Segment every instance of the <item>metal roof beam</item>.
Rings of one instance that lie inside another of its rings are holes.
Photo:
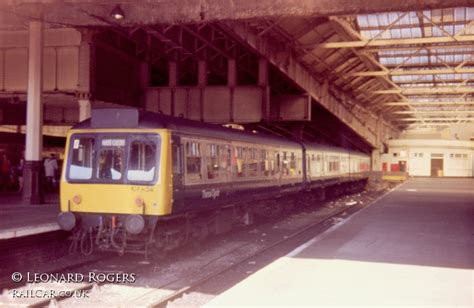
[[[372,46],[364,48],[362,52],[374,53],[386,51],[398,51],[396,52],[405,51],[416,51],[421,47],[417,46],[395,45],[390,46]],[[474,44],[472,44],[461,42],[457,42],[457,43],[437,45],[430,45],[429,47],[433,52],[440,49],[444,51],[445,50],[466,48],[474,48]],[[395,55],[380,55],[383,57],[401,57],[409,55],[407,54],[403,54],[398,55],[394,54]],[[459,51],[463,54],[469,53],[468,51]]]
[[[410,45],[419,44],[434,44],[441,43],[464,42],[474,42],[474,35],[461,35],[463,36],[445,37],[436,37],[414,38],[387,39],[379,40],[371,40],[373,41],[365,40],[357,41],[335,42],[330,42],[315,44],[310,44],[305,47],[320,48],[358,48],[378,46]]]
[[[423,121],[427,122],[434,121],[456,121],[460,120],[465,121],[474,121],[474,117],[465,117],[461,118],[453,117],[426,117],[424,118],[402,118],[396,119],[393,121],[412,122],[419,122]]]
[[[415,87],[411,88],[395,89],[373,91],[372,93],[382,95],[398,94],[409,95],[437,94],[457,94],[470,93],[474,93],[474,87],[436,87],[420,88]]]
[[[385,76],[389,75],[393,76],[412,75],[425,75],[448,74],[455,74],[470,73],[474,73],[474,68],[459,68],[461,69],[453,68],[445,68],[443,69],[436,69],[414,70],[404,70],[400,69],[396,70],[370,71],[360,72],[356,72],[349,74],[352,76],[358,76],[362,77],[371,76]]]
[[[474,101],[457,101],[459,102],[451,101],[444,101],[436,102],[438,101],[420,102],[416,102],[409,101],[405,102],[388,102],[383,105],[390,106],[425,106],[450,105],[458,106],[467,105],[474,105]]]
[[[467,114],[474,114],[474,110],[407,110],[403,111],[395,111],[391,113],[398,114],[436,114],[440,115],[449,114],[456,114],[460,113]]]

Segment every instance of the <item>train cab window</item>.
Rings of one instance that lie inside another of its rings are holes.
[[[190,182],[196,182],[202,180],[201,167],[201,147],[200,143],[196,142],[186,142],[186,170],[187,180]]]
[[[124,153],[126,142],[126,138],[103,138],[100,142],[101,150],[100,148],[99,156],[97,174],[97,178],[103,180],[121,180],[124,168]]]
[[[123,168],[123,149],[109,149],[101,149],[99,157],[99,161],[97,179],[119,180],[122,178]]]
[[[156,143],[148,141],[137,140],[132,142],[130,146],[130,151],[128,163],[127,180],[132,181],[138,181],[149,182],[154,180],[156,171],[155,173],[157,163],[156,158],[157,154]]]
[[[94,149],[95,139],[87,137],[82,137],[78,138],[74,138],[72,141],[72,153],[71,160],[69,168],[68,177],[73,180],[89,180],[92,178],[93,170]]]

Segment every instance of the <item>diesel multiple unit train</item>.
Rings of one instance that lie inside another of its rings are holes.
[[[67,136],[65,157],[60,189],[61,211],[57,220],[63,230],[73,231],[72,250],[79,249],[85,254],[91,253],[94,248],[123,252],[162,253],[188,242],[197,242],[210,234],[224,232],[237,223],[250,224],[255,215],[271,216],[303,196],[320,196],[328,187],[344,189],[363,186],[368,176],[370,157],[363,153],[315,144],[306,144],[284,138],[247,132],[204,123],[131,109],[94,109],[91,118],[74,126]]]

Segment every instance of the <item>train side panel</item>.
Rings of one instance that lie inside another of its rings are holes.
[[[175,186],[182,188],[175,190],[174,196],[173,213],[202,210],[236,203],[249,202],[267,198],[269,195],[276,196],[301,190],[303,182],[302,157],[302,148],[298,145],[282,147],[273,145],[244,142],[211,138],[199,135],[178,135],[181,151],[174,151],[180,154],[180,158],[174,160],[183,162],[179,164],[181,170],[174,168],[181,180],[180,184],[175,182]]]

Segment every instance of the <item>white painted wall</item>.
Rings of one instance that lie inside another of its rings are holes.
[[[164,114],[177,116],[182,115],[183,117],[195,120],[201,120],[201,107],[202,109],[202,117],[204,121],[212,123],[228,123],[232,121],[239,123],[259,122],[262,118],[262,88],[257,86],[239,86],[234,88],[232,95],[230,87],[225,86],[207,86],[202,88],[202,108],[201,105],[201,88],[195,87],[152,87],[147,89],[146,94],[146,109],[155,112],[161,112]],[[172,98],[174,94],[174,106],[172,106]],[[231,105],[231,95],[233,96],[233,101]]]
[[[60,29],[44,29],[44,36],[43,63],[43,87],[44,91],[65,91],[69,92],[77,90],[78,85],[79,63],[79,47],[81,40],[81,35],[77,30],[69,28],[64,28]],[[28,31],[0,31],[0,91],[9,92],[26,92],[27,87],[28,67]]]
[[[448,140],[418,140],[398,139],[389,141],[389,153],[382,155],[381,161],[387,163],[389,171],[391,164],[396,164],[402,160],[407,160],[407,170],[410,176],[431,176],[431,159],[432,154],[442,154],[443,162],[443,174],[447,177],[470,177],[474,176],[474,141]]]

